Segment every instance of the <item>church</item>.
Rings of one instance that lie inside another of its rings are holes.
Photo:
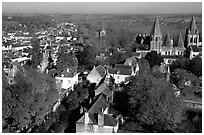
[[[196,18],[192,17],[190,24],[186,31],[185,38],[186,39],[183,39],[181,33],[176,37],[171,36],[169,33],[166,34],[163,40],[161,31],[158,17],[156,17],[153,26],[149,35],[145,34],[138,34],[135,39],[135,42],[142,45],[139,50],[137,48],[136,52],[138,53],[142,53],[143,57],[148,52],[152,51],[156,51],[163,57],[166,64],[171,64],[173,60],[175,60],[180,56],[184,56],[191,59],[199,54],[200,58],[202,54],[202,43],[200,40],[199,33],[196,26],[195,19]]]

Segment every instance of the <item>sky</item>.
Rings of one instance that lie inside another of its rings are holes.
[[[202,13],[202,2],[3,2],[2,5],[2,13],[51,13],[82,14],[171,14],[178,13],[182,14],[189,13]]]

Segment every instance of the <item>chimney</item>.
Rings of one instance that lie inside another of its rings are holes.
[[[101,112],[98,113],[98,126],[103,126],[104,124],[104,118],[103,109],[102,107]]]
[[[88,112],[85,112],[85,124],[88,124],[89,122],[89,116]]]

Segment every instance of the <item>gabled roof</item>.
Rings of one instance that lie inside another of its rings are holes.
[[[76,75],[76,71],[75,73],[73,72],[67,72],[67,70],[62,71],[59,75],[58,73],[57,77],[70,77],[71,78],[75,76]],[[64,76],[61,76],[62,75]]]
[[[109,114],[104,114],[104,126],[116,126],[117,125],[117,121],[114,117]],[[88,116],[90,120],[89,123],[94,125],[98,125],[98,115],[96,114],[90,114],[89,112]],[[85,116],[84,115],[76,122],[79,123],[84,123],[85,121]]]
[[[162,46],[162,47],[171,48],[172,46],[172,45],[169,33],[165,36]]]
[[[110,95],[111,93],[110,89],[109,89],[107,84],[106,83],[102,83],[95,91],[95,96],[100,95],[98,94],[102,93],[106,95]]]
[[[103,94],[101,94],[98,99],[93,105],[89,111],[88,111],[89,123],[94,125],[98,125],[98,114],[104,113],[101,111],[102,109],[105,110],[108,106],[108,105],[105,100],[105,98]],[[109,114],[104,114],[104,126],[116,126],[118,122],[114,117]],[[85,117],[84,115],[76,122],[79,123],[84,123],[85,121]]]
[[[183,48],[184,48],[184,41],[183,41],[181,33],[180,32],[179,36],[178,36],[176,41],[175,42],[174,47]]]
[[[193,16],[189,26],[189,31],[190,29],[191,34],[196,34],[197,30],[195,20]]]
[[[128,58],[127,58],[124,64],[125,65],[136,66],[137,65],[137,61],[135,57],[133,56]]]
[[[91,114],[98,113],[96,114],[101,113],[101,109],[105,110],[108,105],[107,106],[106,101],[104,95],[101,94],[98,99],[93,105],[88,112],[89,113]]]
[[[131,75],[132,72],[131,69],[120,69],[112,68],[108,68],[108,73],[111,74],[125,75]]]
[[[88,75],[87,77],[100,76],[102,78],[105,76],[106,72],[105,68],[102,66],[100,65],[96,67],[94,65],[94,67]]]
[[[129,65],[117,64],[115,66],[116,69],[131,69],[133,68]]]
[[[159,22],[157,17],[156,17],[151,31],[150,34],[151,35],[161,35],[160,27]]]
[[[106,73],[106,72],[105,68],[101,65],[100,65],[96,67],[96,69],[102,78],[103,77],[104,77]]]

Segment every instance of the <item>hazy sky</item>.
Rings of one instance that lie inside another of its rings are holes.
[[[2,5],[2,13],[71,13],[82,14],[80,13],[89,14],[110,14],[108,13],[116,14],[114,13],[123,14],[142,14],[140,13],[148,14],[153,13],[157,14],[166,13],[202,13],[202,3],[200,2],[147,2],[143,2],[145,3],[139,2],[90,2],[40,2],[3,2]]]

